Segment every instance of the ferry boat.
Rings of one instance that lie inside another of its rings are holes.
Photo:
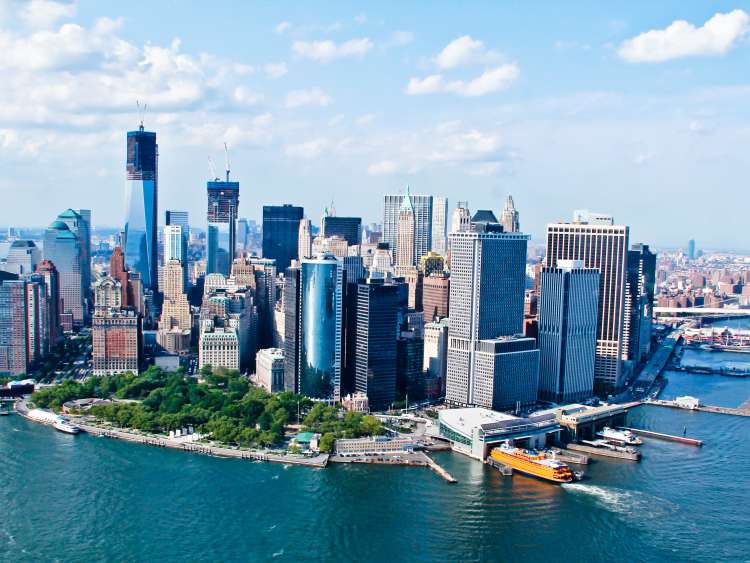
[[[629,430],[617,430],[610,427],[604,427],[601,431],[597,432],[597,435],[607,440],[629,445],[641,445],[642,443],[641,439],[639,438]]]
[[[59,419],[59,420],[53,423],[53,427],[57,430],[64,433],[73,434],[77,434],[80,432],[80,428],[72,424],[68,421],[62,418]]]
[[[556,483],[566,483],[575,480],[575,475],[569,466],[562,462],[548,458],[546,454],[535,450],[516,448],[506,441],[492,450],[490,456],[493,460],[506,465],[522,473]]]

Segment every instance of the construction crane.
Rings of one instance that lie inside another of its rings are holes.
[[[220,180],[216,173],[216,168],[213,160],[211,156],[208,156],[208,164],[210,173],[210,177],[215,181],[216,181]]]
[[[228,153],[228,147],[226,142],[224,142],[225,154],[225,162],[226,178],[226,182],[229,182],[230,174],[230,165]]]

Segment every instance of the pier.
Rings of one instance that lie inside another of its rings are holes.
[[[422,454],[427,465],[434,471],[449,483],[457,483],[458,481],[447,471],[433,460],[426,454],[422,453]]]
[[[711,375],[722,375],[732,377],[750,377],[750,370],[737,368],[716,366],[717,367],[707,366],[686,366],[674,363],[668,366],[670,370],[679,372],[696,374]]]
[[[628,430],[636,434],[644,437],[686,444],[700,447],[704,444],[702,440],[681,436],[676,436],[652,431],[648,430],[629,427],[620,427],[619,430]]]
[[[486,464],[498,470],[502,475],[507,476],[511,476],[513,473],[513,469],[509,466],[502,463],[496,460],[489,456],[486,460]]]
[[[639,461],[641,457],[640,452],[619,451],[581,444],[571,443],[567,445],[567,449],[577,452],[583,452],[591,455],[631,461]]]
[[[643,404],[679,409],[737,416],[750,417],[750,400],[744,402],[741,406],[736,408],[707,405],[692,406],[688,406],[680,404],[675,401],[650,399],[643,401]]]

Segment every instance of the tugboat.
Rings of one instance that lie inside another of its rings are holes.
[[[639,438],[629,430],[618,430],[608,427],[604,427],[601,431],[597,432],[597,436],[615,442],[628,445],[641,445],[642,443],[641,439]]]
[[[565,483],[572,482],[577,477],[567,464],[550,458],[545,454],[536,450],[516,448],[506,441],[499,446],[493,449],[490,455],[492,459],[522,473],[548,481],[556,483]]]

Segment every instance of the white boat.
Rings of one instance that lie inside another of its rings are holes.
[[[642,444],[641,438],[639,438],[629,430],[618,430],[608,427],[604,427],[601,431],[597,432],[597,435],[607,440],[629,445],[638,445]]]
[[[73,434],[77,434],[81,431],[78,427],[72,424],[64,419],[61,418],[52,425],[57,430],[64,433]]]

